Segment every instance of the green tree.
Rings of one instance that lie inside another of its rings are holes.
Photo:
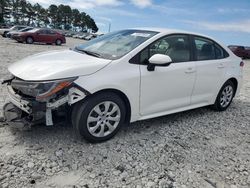
[[[72,11],[70,6],[61,4],[61,5],[58,6],[58,10],[61,23],[61,25],[63,25],[65,29],[68,29],[70,27],[71,23],[71,19]]]
[[[81,12],[77,9],[71,9],[71,7],[67,5],[62,4],[58,6],[54,4],[51,5],[46,9],[37,3],[33,5],[27,0],[0,0],[0,23],[2,23],[9,18],[13,18],[15,24],[20,24],[20,23],[29,25],[46,26],[49,24],[55,28],[59,28],[63,27],[68,30],[72,28],[72,26],[75,28],[79,27],[83,31],[90,29],[94,32],[98,32],[98,28],[96,25],[95,21],[88,15],[84,12]]]
[[[27,25],[34,25],[34,21],[36,16],[36,13],[34,7],[31,5],[33,4],[27,3],[26,8],[26,19],[29,19],[26,21]]]
[[[50,24],[54,27],[56,27],[57,18],[58,12],[58,7],[56,5],[52,4],[53,5],[50,5],[47,11],[48,13],[48,15],[51,21]]]
[[[0,23],[4,23],[5,22],[4,18],[7,17],[7,19],[10,15],[9,4],[10,3],[9,0],[0,0]]]
[[[72,12],[71,21],[74,28],[79,27],[80,27],[81,19],[81,15],[78,9],[72,9]]]

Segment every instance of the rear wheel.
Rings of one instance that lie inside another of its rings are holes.
[[[87,100],[79,103],[75,105],[73,111],[72,120],[73,126],[76,132],[88,141],[91,142],[100,142],[105,141],[111,138],[118,132],[122,125],[125,121],[126,111],[125,105],[122,99],[117,95],[111,92],[103,92],[105,93],[100,93],[91,97]]]
[[[27,37],[26,39],[26,43],[31,44],[34,42],[33,38],[31,37]]]
[[[213,106],[214,109],[218,111],[223,111],[227,109],[230,105],[232,101],[236,91],[235,92],[236,88],[233,82],[229,80],[223,85],[219,93]]]
[[[57,39],[55,43],[57,45],[61,45],[62,43],[63,42],[59,39]]]

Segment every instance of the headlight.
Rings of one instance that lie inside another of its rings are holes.
[[[26,95],[34,97],[39,101],[44,101],[58,92],[63,89],[71,85],[73,81],[77,79],[76,77],[67,79],[53,81],[37,82],[32,82],[20,80],[17,79],[13,80],[11,84],[13,88],[21,92]]]

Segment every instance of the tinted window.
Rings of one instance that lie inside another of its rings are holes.
[[[220,46],[216,45],[215,46],[215,51],[216,57],[217,59],[221,59],[224,58],[224,51]]]
[[[213,42],[206,39],[195,37],[195,44],[196,50],[197,60],[209,60],[216,59],[215,47],[214,46]]]
[[[47,30],[47,34],[54,35],[52,34],[57,34],[52,30]]]
[[[43,34],[47,34],[47,30],[42,29],[38,31],[38,33]]]
[[[194,37],[194,40],[196,49],[195,49],[197,60],[207,60],[220,59],[228,57],[229,55],[223,48],[216,43],[208,39],[200,37]],[[230,46],[231,50],[233,47],[234,46]]]

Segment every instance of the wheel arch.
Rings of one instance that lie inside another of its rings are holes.
[[[59,40],[60,40],[62,44],[63,42],[63,40],[62,39],[58,37],[57,39],[56,37],[55,43]]]
[[[228,81],[230,81],[234,84],[235,88],[235,90],[234,97],[237,92],[238,86],[238,80],[234,77],[232,77],[228,79],[225,83]]]
[[[112,92],[116,94],[122,99],[124,103],[126,108],[126,113],[127,111],[126,115],[125,120],[126,125],[128,123],[130,123],[131,117],[131,105],[129,100],[125,93],[117,89],[113,89],[109,88],[111,89],[104,89],[97,91],[96,92],[91,94],[90,96],[91,96],[104,92]]]

